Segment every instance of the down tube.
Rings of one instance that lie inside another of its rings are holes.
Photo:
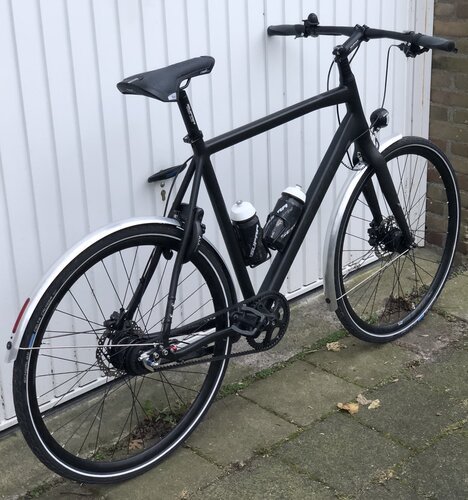
[[[279,291],[284,281],[315,216],[348,148],[361,131],[359,124],[352,113],[347,113],[334,136],[306,193],[306,203],[300,220],[284,252],[278,252],[260,288],[260,292],[271,290]]]

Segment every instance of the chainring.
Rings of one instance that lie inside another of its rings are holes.
[[[289,308],[287,301],[283,295],[278,293],[273,297],[271,296],[262,298],[255,302],[253,306],[256,310],[265,315],[267,322],[264,328],[254,336],[246,338],[248,344],[256,350],[263,350],[270,349],[279,343],[286,332],[290,317]]]

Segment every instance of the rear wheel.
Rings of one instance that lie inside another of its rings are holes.
[[[383,196],[375,174],[370,169],[365,173],[356,187],[345,210],[338,234],[334,267],[338,308],[336,312],[343,325],[354,335],[364,340],[374,342],[387,342],[407,333],[424,315],[436,299],[447,279],[455,251],[459,231],[460,205],[456,181],[453,170],[447,158],[435,145],[424,139],[408,136],[398,141],[382,153],[386,160],[414,241],[410,246],[403,242],[401,232]],[[377,195],[383,218],[378,224],[373,218],[363,190],[372,183]]]
[[[180,229],[163,225],[148,225],[125,229],[105,238],[84,251],[61,272],[42,297],[28,324],[14,368],[14,397],[19,424],[28,443],[42,462],[61,475],[82,482],[114,482],[135,476],[158,463],[186,439],[200,421],[216,394],[228,363],[227,359],[153,372],[146,370],[141,361],[143,355],[154,346],[145,340],[148,335],[160,331],[172,269],[183,233]],[[182,268],[173,318],[173,328],[181,326],[226,307],[231,303],[229,282],[219,258],[207,243],[202,241],[197,254]],[[108,321],[112,314],[126,308],[151,253],[156,248],[164,249],[158,267],[139,305],[133,321],[119,331],[111,331]],[[218,340],[205,351],[210,357],[230,354],[230,340]],[[226,327],[226,318],[222,315],[216,319],[216,330]],[[177,342],[190,343],[192,336],[177,337]]]

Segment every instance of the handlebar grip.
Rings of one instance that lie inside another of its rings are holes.
[[[269,26],[267,29],[267,34],[270,36],[295,36],[300,37],[304,35],[304,24],[297,24],[295,25],[279,25]]]
[[[440,37],[436,37],[422,34],[415,35],[414,43],[421,46],[431,49],[436,49],[445,51],[450,52],[457,52],[456,46],[454,41],[448,40]]]

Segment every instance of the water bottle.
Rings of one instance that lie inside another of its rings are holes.
[[[263,231],[261,226],[255,209],[251,203],[242,201],[238,201],[231,207],[231,219],[239,240],[241,249],[245,264],[254,267],[266,261],[271,256],[265,247],[263,241]]]
[[[264,242],[267,247],[275,250],[282,251],[285,247],[302,212],[306,197],[300,185],[286,188],[282,193],[273,210],[268,217],[264,229]]]

